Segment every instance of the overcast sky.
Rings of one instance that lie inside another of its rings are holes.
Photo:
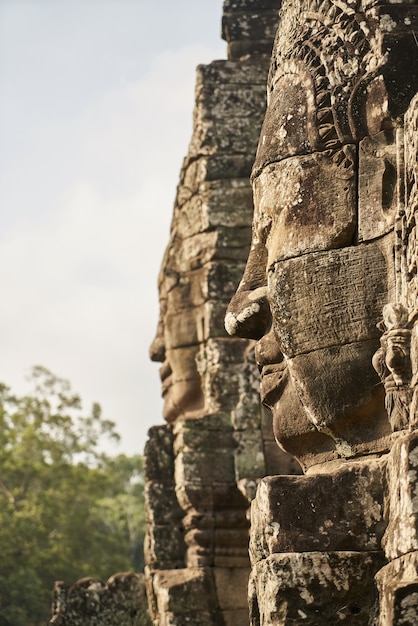
[[[33,365],[44,365],[60,377],[68,378],[88,408],[94,400],[102,405],[105,416],[115,421],[123,443],[113,452],[142,453],[148,427],[162,422],[158,366],[148,361],[148,350],[158,319],[157,275],[168,235],[179,170],[191,136],[196,64],[226,57],[226,44],[220,39],[221,0],[0,0],[0,379],[20,393],[26,390],[25,378]]]

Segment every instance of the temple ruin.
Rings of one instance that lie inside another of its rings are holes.
[[[290,1],[225,0],[222,31],[228,45],[228,59],[198,68],[193,135],[180,177],[169,242],[160,273],[160,324],[150,355],[160,362],[167,425],[151,429],[146,451],[149,527],[146,551],[146,576],[154,626],[173,624],[252,626],[347,624],[418,624],[418,551],[416,490],[417,356],[417,298],[415,220],[417,205],[418,28],[416,2],[308,0]]]
[[[150,357],[160,362],[165,424],[151,428],[145,451],[147,518],[145,581],[152,626],[322,626],[328,624],[383,626],[418,625],[418,304],[416,217],[418,202],[418,3],[412,0],[224,0],[221,33],[227,44],[228,58],[197,68],[193,136],[181,170],[169,240],[159,276],[160,318]],[[57,599],[69,603],[68,591],[56,589]],[[129,576],[122,583],[137,585]]]

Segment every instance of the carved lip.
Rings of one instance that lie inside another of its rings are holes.
[[[285,363],[278,364],[271,364],[260,367],[261,380],[260,387],[260,395],[262,403],[269,408],[272,408],[274,404],[278,401],[282,394],[288,381],[288,375],[287,368]]]
[[[169,362],[165,361],[159,370],[160,377],[162,385],[162,396],[164,396],[168,390],[172,383],[172,370]]]

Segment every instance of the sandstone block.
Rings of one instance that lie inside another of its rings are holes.
[[[315,381],[315,385],[298,387],[298,395],[308,413],[316,419],[320,429],[330,425],[335,438],[335,447],[342,455],[351,456],[367,453],[387,451],[390,446],[391,431],[384,405],[384,391],[378,377],[371,364],[371,360],[378,346],[377,340],[351,342],[344,345],[336,345],[297,356],[290,360],[289,369],[293,380],[299,381],[308,380]],[[344,441],[349,446],[344,454]],[[369,418],[373,410],[374,418]],[[361,410],[356,407],[366,407]],[[356,391],[354,397],[353,387]]]
[[[183,512],[178,503],[174,489],[174,482],[169,483],[157,481],[148,481],[145,486],[146,514],[148,524],[164,525],[162,524],[174,523],[183,516]]]
[[[373,622],[377,594],[373,581],[376,572],[384,562],[383,554],[379,553],[333,552],[326,553],[316,552],[306,552],[298,554],[275,554],[256,564],[251,573],[249,591],[251,626],[294,626],[299,625],[314,626],[333,625],[341,623],[356,626],[367,626]]]
[[[187,274],[200,270],[204,265],[212,260],[217,248],[218,234],[215,230],[210,232],[198,233],[191,237],[178,242],[174,241],[172,248],[169,253],[170,257],[174,261],[169,265],[174,267],[178,270]],[[167,266],[166,272],[173,268]]]
[[[215,300],[207,301],[200,305],[192,308],[184,309],[180,312],[171,309],[171,301],[170,308],[165,317],[165,335],[167,338],[165,344],[166,350],[172,350],[180,348],[184,348],[188,349],[192,346],[197,346],[205,342],[210,338],[221,338],[227,336],[223,323],[227,305],[226,298],[224,301],[220,300]],[[193,360],[196,353],[196,348],[187,354]],[[196,370],[195,365],[189,369]]]
[[[202,511],[206,513],[216,511],[221,512],[226,509],[238,510],[245,511],[248,506],[247,501],[238,489],[235,482],[225,483],[202,483],[197,482],[177,485],[176,490],[177,497],[182,507],[186,511]]]
[[[265,91],[261,85],[243,85],[235,84],[231,85],[213,84],[207,84],[203,83],[197,90],[197,97],[196,106],[201,109],[201,115],[206,118],[216,121],[217,119],[222,120],[223,124],[228,124],[228,118],[243,117],[249,117],[253,118],[260,113],[260,105],[262,106],[265,101]]]
[[[224,0],[223,9],[224,12],[230,12],[246,10],[250,12],[256,12],[264,10],[279,9],[282,3],[281,0]]]
[[[218,60],[206,65],[199,65],[197,69],[197,91],[204,85],[213,84],[217,86],[224,84],[227,85],[235,84],[249,86],[247,85],[261,86],[265,89],[269,60],[261,58],[262,59],[224,60]]]
[[[219,449],[215,451],[183,451],[177,455],[175,463],[175,476],[176,484],[186,484],[196,482],[205,484],[233,482],[235,477],[234,468],[233,456],[230,449]]]
[[[197,427],[197,421],[188,420],[183,422],[181,427],[177,431],[174,447],[176,455],[182,452],[186,452],[193,453],[193,451],[206,452],[210,451],[216,454],[218,451],[233,450],[236,446],[235,439],[231,430],[227,430],[217,431],[213,429],[206,429],[204,417],[202,420],[199,420],[200,428]]]
[[[54,588],[54,595],[50,625],[65,624],[73,626],[121,626],[139,626],[152,623],[147,620],[147,603],[145,595],[144,575],[129,572],[114,574],[105,584],[98,580],[91,578],[83,578],[70,587],[61,581],[56,582]]]
[[[248,215],[248,224],[239,228],[223,228],[221,225],[217,230],[217,239],[216,258],[223,258],[228,259],[230,254],[234,254],[234,259],[238,258],[235,254],[234,250],[240,250],[246,253],[244,258],[239,257],[239,259],[245,262],[247,258],[251,239],[251,223],[252,215]]]
[[[145,561],[151,569],[174,569],[184,566],[185,553],[186,549],[184,541],[184,533],[180,521],[176,526],[172,523],[167,525],[154,525],[148,528],[144,543],[144,547]]]
[[[394,443],[389,457],[387,474],[388,478],[387,510],[388,522],[387,530],[383,539],[383,546],[388,559],[394,559],[409,552],[418,550],[418,433],[414,432],[401,437]]]
[[[252,503],[251,516],[250,556],[253,563],[263,559],[272,554],[281,552],[330,551],[356,551],[380,550],[380,543],[385,527],[383,516],[383,477],[384,467],[376,461],[368,463],[352,463],[331,474],[324,474],[308,476],[275,476],[263,478],[260,483],[256,498]]]
[[[254,41],[267,40],[272,42],[276,31],[278,20],[278,10],[265,10],[255,13],[248,11],[224,13],[222,19],[222,36],[226,41],[230,42],[238,40],[249,40]]]
[[[222,610],[247,609],[247,622],[248,620],[248,611],[247,590],[250,571],[249,567],[233,569],[215,567],[214,572],[215,586],[216,586],[219,603]]]
[[[418,623],[418,552],[415,551],[398,558],[381,568],[376,577],[377,584],[379,589],[380,603],[380,607],[379,626],[398,625],[413,626]]]
[[[172,481],[174,474],[173,436],[172,428],[169,425],[153,426],[148,432],[148,439],[146,443],[144,454],[145,474],[147,480],[166,481]]]
[[[252,209],[252,192],[248,181],[244,179],[233,179],[228,185],[223,181],[217,181],[202,183],[200,193],[184,205],[178,216],[178,228],[185,238],[218,226],[229,227],[243,227],[248,226],[248,216]],[[236,205],[242,207],[242,211],[236,211]]]
[[[282,450],[277,444],[275,440],[264,440],[263,443],[264,457],[266,468],[265,475],[294,475],[301,474],[302,470],[300,465],[292,455]]]
[[[238,178],[249,178],[254,158],[254,155],[251,153],[247,155],[222,155],[209,157],[204,165],[205,173],[203,180],[211,181]]]
[[[153,584],[155,593],[158,599],[158,611],[160,615],[167,613],[174,613],[178,620],[180,616],[195,615],[201,613],[210,615],[217,612],[218,605],[213,577],[211,572],[206,569],[198,569],[188,568],[171,571],[160,571],[155,573]],[[201,624],[212,623],[206,621],[199,621],[195,624]],[[174,622],[179,625],[187,622]],[[188,622],[194,625],[195,622]]]
[[[204,119],[199,116],[199,111],[195,111],[195,131],[192,138],[190,146],[190,153],[196,155],[208,155],[220,153],[241,154],[239,153],[255,155],[260,127],[262,122],[264,106],[259,118],[255,122],[247,117],[241,117],[230,118],[228,124],[221,120]]]
[[[265,464],[263,444],[260,431],[250,432],[240,432],[234,433],[234,438],[238,447],[234,450],[235,462],[235,470],[238,479],[247,478],[261,478],[266,475],[266,468]]]
[[[379,332],[375,325],[381,318],[383,305],[388,301],[390,289],[394,287],[387,270],[392,258],[392,240],[385,239],[377,242],[325,252],[312,253],[277,263],[271,275],[271,301],[273,319],[280,323],[276,330],[282,351],[287,357],[291,357],[328,346],[339,346],[378,337]],[[306,316],[308,310],[315,311],[314,315]]]
[[[198,611],[200,612],[191,611],[191,612],[179,614],[179,612],[168,612],[164,614],[155,622],[156,626],[217,626],[221,623],[223,625],[221,613],[213,613]]]

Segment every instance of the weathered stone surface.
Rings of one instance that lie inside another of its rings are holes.
[[[242,374],[240,365],[247,347],[246,343],[241,340],[230,341],[229,339],[214,339],[210,338],[207,342],[196,358],[198,370],[205,382],[205,392],[207,397],[210,398],[211,406],[215,409],[222,407],[222,411],[229,412],[229,418],[231,421],[231,413],[235,407],[238,399],[236,395],[231,394],[232,387],[236,392]]]
[[[268,85],[268,103],[252,175],[255,207],[251,250],[240,286],[229,306],[225,322],[230,335],[256,340],[255,355],[261,374],[261,400],[272,412],[275,439],[298,459],[310,476],[264,478],[252,510],[251,542],[254,565],[252,575],[252,624],[262,625],[346,623],[375,624],[373,573],[384,563],[380,549],[385,520],[388,524],[384,542],[389,559],[417,549],[412,502],[416,477],[411,454],[404,452],[402,463],[397,443],[391,454],[386,507],[383,517],[383,478],[371,479],[369,464],[348,465],[341,460],[387,453],[394,440],[390,431],[417,427],[418,369],[414,369],[417,356],[416,226],[416,116],[408,111],[403,138],[403,117],[418,86],[418,53],[407,27],[415,25],[417,12],[409,3],[337,3],[320,0],[299,3],[284,1],[272,55]],[[316,559],[329,559],[326,578],[312,582],[323,575],[307,557],[315,549]],[[336,550],[365,552],[352,558],[344,574]],[[413,594],[410,588],[403,608],[413,609]],[[291,565],[284,553],[295,549]],[[359,588],[360,570],[368,571]],[[346,573],[353,581],[340,582]],[[414,66],[408,73],[405,60]],[[344,603],[339,592],[345,587]]]
[[[384,307],[379,327],[381,331],[380,346],[373,358],[373,364],[383,384],[386,395],[386,407],[392,430],[417,429],[418,403],[418,367],[417,318],[416,314],[418,297],[417,268],[418,264],[416,227],[418,152],[417,136],[418,130],[418,98],[414,97],[404,119],[404,129],[397,129],[397,144],[398,196],[403,199],[399,203],[395,218],[394,251],[396,274],[396,294]]]
[[[245,11],[239,12],[235,11],[229,14],[225,13],[222,20],[222,36],[226,41],[231,42],[238,40],[265,41],[272,41],[276,31],[278,19],[278,10],[270,10],[259,11],[258,15]]]
[[[344,466],[330,474],[324,474],[309,476],[275,476],[262,479],[255,499],[252,504],[250,555],[253,564],[275,553],[287,552],[326,551],[373,551],[380,550],[380,543],[385,527],[383,516],[383,484],[384,464],[375,461],[370,463],[354,463]]]
[[[410,106],[405,115],[404,137],[405,155],[405,178],[404,182],[405,188],[405,225],[403,229],[403,238],[402,247],[405,251],[406,255],[406,265],[408,269],[408,273],[402,273],[402,293],[411,310],[415,307],[418,296],[418,271],[417,273],[418,259],[416,253],[417,230],[415,213],[417,204],[418,188],[418,94],[412,100]],[[413,349],[416,355],[416,346]]]
[[[313,252],[348,246],[352,243],[357,220],[356,203],[357,183],[354,165],[356,158],[356,147],[346,145],[344,150],[336,154],[317,153],[289,158],[266,167],[254,181],[254,200],[257,208],[254,217],[254,229],[260,229],[259,238],[263,237],[262,231],[267,231],[267,265],[270,269],[277,261]],[[336,167],[339,158],[345,158],[345,167]]]
[[[148,527],[144,543],[144,551],[146,563],[150,566],[163,569],[172,567],[176,568],[184,566],[185,554],[184,532],[182,525],[182,519],[184,512],[179,505],[175,494],[174,471],[173,435],[172,428],[167,425],[151,428],[148,434],[149,438],[146,447],[145,480],[146,478],[145,491],[146,515]]]
[[[200,511],[217,510],[217,511],[229,508],[234,508],[246,510],[247,503],[244,502],[242,495],[236,488],[236,482],[230,483],[210,484],[199,482],[198,477],[193,483],[179,485],[176,492],[179,501],[185,511],[192,510]],[[242,519],[245,520],[245,515],[242,515]]]
[[[266,467],[265,475],[297,475],[302,474],[302,469],[295,457],[281,449],[278,445],[276,440],[264,440],[263,445],[264,455]]]
[[[243,609],[226,609],[222,612],[225,624],[225,626],[240,626],[248,624],[248,608]]]
[[[197,106],[202,108],[201,114],[205,117],[210,116],[211,120],[215,121],[219,118],[224,123],[230,117],[235,117],[239,110],[239,117],[246,118],[244,117],[252,118],[260,113],[260,100],[266,96],[261,85],[258,90],[252,85],[241,85],[237,83],[220,87],[219,84],[214,84],[204,82],[197,88]]]
[[[268,57],[253,54],[253,58],[240,61],[216,61],[207,66],[199,66],[197,70],[196,97],[196,105],[194,113],[194,128],[186,163],[199,156],[220,154],[237,155],[253,159],[256,147],[258,130],[261,125],[265,103],[265,77],[268,67]],[[226,106],[228,99],[233,99],[230,106]],[[219,179],[225,179],[222,174]],[[219,115],[223,111],[225,115]]]
[[[145,449],[145,473],[148,480],[173,480],[174,461],[173,448],[173,436],[172,429],[168,426],[164,425],[162,426],[155,426],[150,429],[148,433],[148,438]]]
[[[219,61],[214,61],[207,65],[199,65],[197,71],[197,91],[203,85],[208,85],[213,84],[217,89],[222,88],[222,85],[231,85],[258,86],[265,89],[269,61],[262,57],[257,58],[245,59],[238,61],[225,60]],[[260,125],[265,112],[258,110],[257,115],[260,119]],[[238,117],[241,113],[237,107],[234,112]],[[250,150],[249,145],[244,153],[248,154]],[[208,108],[209,118],[212,114]]]
[[[216,592],[210,572],[203,568],[196,569],[188,568],[183,570],[160,571],[155,574],[153,580],[154,593],[157,600],[157,615],[153,618],[162,626],[182,626],[188,623],[198,626],[223,626],[223,619],[219,609]]]
[[[229,59],[244,59],[247,57],[251,57],[264,56],[267,61],[270,57],[272,48],[272,42],[269,40],[259,40],[255,41],[247,40],[240,40],[229,42],[227,47]]]
[[[148,527],[144,542],[144,553],[146,563],[151,567],[157,569],[175,569],[184,566],[186,548],[184,538],[184,530],[182,525],[178,519],[169,524],[162,524],[158,525],[154,523]]]
[[[343,620],[345,624],[366,625],[372,623],[377,595],[373,580],[375,574],[384,562],[381,553],[332,552],[326,553],[312,552],[288,554],[275,554],[257,563],[252,572],[250,582],[250,626],[270,626],[274,624],[282,626],[293,626],[301,624],[312,626],[337,624]]]
[[[240,592],[242,588],[247,586],[250,572],[250,568],[244,569],[240,568],[236,569],[220,568],[215,568],[214,573],[218,597],[220,605],[223,610],[247,609],[247,601]],[[246,617],[248,622],[248,611]]]
[[[418,432],[399,437],[392,448],[388,463],[388,485],[387,502],[388,510],[387,514],[389,522],[383,541],[383,545],[388,559],[394,559],[406,553],[418,550]]]
[[[209,483],[215,482],[232,482],[235,476],[233,458],[228,449],[219,449],[215,451],[189,452],[183,452],[178,454],[176,460],[176,483],[192,483],[197,476],[199,480]]]
[[[149,617],[145,589],[144,578],[142,574],[128,573],[121,573],[113,576],[105,583],[93,578],[82,579],[72,586],[68,586],[60,581],[55,583],[52,611],[52,617],[49,624],[59,626],[127,626],[147,626],[151,624]]]
[[[228,43],[228,59],[238,59],[248,57],[253,58],[264,54],[267,58],[271,54],[272,44],[279,17],[278,9],[280,8],[281,2],[277,0],[272,1],[254,0],[224,1],[224,13],[222,21],[222,36]]]
[[[391,230],[394,226],[395,216],[399,200],[399,185],[397,169],[397,146],[393,131],[383,131],[373,137],[367,137],[360,143],[359,152],[359,185],[358,210],[359,216],[358,233],[359,241],[366,241],[377,238]]]
[[[219,120],[212,120],[201,122],[198,119],[199,124],[192,140],[191,148],[193,152],[198,152],[204,155],[211,155],[219,152],[237,154],[242,154],[248,151],[248,144],[256,144],[257,136],[252,120],[247,117],[238,117],[233,119],[233,123],[226,126]]]
[[[247,226],[249,220],[245,212],[236,212],[234,208],[238,205],[252,207],[252,193],[248,180],[232,179],[228,186],[218,181],[205,182],[200,185],[199,194],[194,196],[182,206],[178,214],[178,228],[186,238],[219,226],[238,228]]]
[[[287,357],[292,358],[300,354],[330,346],[337,346],[377,338],[379,334],[376,324],[380,318],[382,309],[388,298],[389,290],[387,268],[391,261],[391,240],[386,240],[325,252],[312,253],[277,263],[271,276],[269,287],[269,294],[274,322],[274,328],[280,343],[281,350]],[[314,315],[308,317],[305,313],[311,309],[315,311]]]
[[[251,434],[237,432],[234,437],[237,444],[234,454],[235,458],[235,471],[237,476],[242,477],[250,476],[254,478],[261,478],[266,475],[266,468],[264,446],[258,430]]]
[[[178,503],[174,493],[174,481],[171,483],[173,488],[171,492],[168,488],[170,484],[166,481],[148,481],[145,486],[145,496],[147,504],[147,520],[149,524],[160,524],[171,523],[177,516],[180,520],[184,513]]]
[[[225,13],[230,12],[241,11],[246,10],[252,13],[264,10],[280,9],[281,5],[281,0],[224,0],[223,5],[223,9]]]
[[[380,600],[380,609],[379,626],[396,625],[412,626],[418,623],[418,552],[414,551],[394,560],[380,570],[376,575],[376,579],[379,590]]]
[[[254,496],[257,481],[262,480],[253,515],[251,549],[254,564],[251,580],[252,625],[276,626],[303,624],[377,624],[377,595],[373,576],[383,564],[382,531],[388,558],[404,559],[404,551],[415,550],[413,445],[410,434],[405,454],[397,443],[390,454],[388,480],[383,478],[384,457],[397,437],[390,432],[417,425],[418,352],[416,256],[416,115],[403,116],[418,86],[415,3],[334,2],[330,0],[284,1],[273,51],[267,90],[268,105],[252,173],[255,208],[251,246],[245,274],[227,312],[227,331],[236,336],[230,340],[218,327],[225,305],[238,283],[247,251],[252,197],[248,176],[264,109],[264,77],[280,4],[277,0],[225,0],[222,32],[228,43],[229,61],[213,63],[198,70],[193,137],[181,174],[169,244],[160,277],[161,319],[153,358],[165,361],[162,372],[166,419],[174,423],[175,491],[187,548],[185,575],[154,588],[154,613],[154,624],[246,624],[243,591],[248,570],[246,502]],[[382,626],[414,619],[416,570],[409,568],[413,581],[403,581],[392,594],[391,622],[380,621]],[[182,586],[197,594],[208,585],[211,607],[178,600]],[[298,459],[308,475],[262,478],[266,472],[296,473],[297,467],[276,446],[276,441]],[[261,400],[273,412],[269,420],[259,407],[257,365],[261,373]],[[155,503],[154,519],[169,520],[169,508]],[[391,570],[380,589],[383,595],[402,570]],[[204,572],[204,582],[188,585],[190,572]],[[158,481],[148,494],[161,493]],[[155,582],[159,571],[153,570],[148,579]],[[248,355],[254,344],[255,340],[255,361]]]

